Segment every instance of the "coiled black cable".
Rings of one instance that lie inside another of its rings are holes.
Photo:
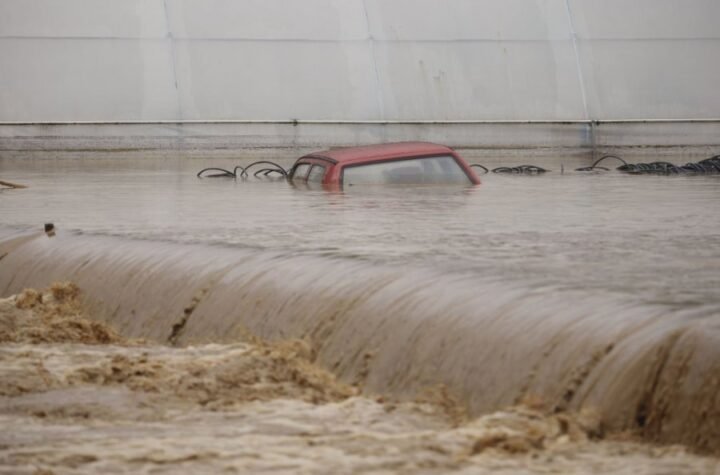
[[[675,174],[699,174],[703,175],[710,174],[720,174],[720,156],[716,156],[697,162],[690,162],[683,165],[677,165],[667,162],[660,161],[648,163],[628,164],[622,165],[616,169],[620,171],[631,174],[660,174],[664,175]]]
[[[672,163],[663,161],[659,161],[647,163],[639,163],[633,164],[629,163],[622,158],[616,155],[606,155],[595,161],[591,166],[586,167],[576,168],[575,171],[585,172],[598,171],[609,171],[611,169],[599,164],[606,160],[613,159],[623,163],[615,170],[630,174],[661,174],[665,175],[676,174],[720,174],[720,155],[716,155],[698,162],[691,162],[684,165],[676,165]],[[495,168],[491,170],[480,164],[471,164],[470,167],[476,167],[485,170],[485,174],[491,171],[498,174],[541,174],[552,171],[534,165],[504,166]]]
[[[627,165],[627,162],[621,158],[615,155],[605,155],[599,159],[589,167],[583,167],[575,169],[575,171],[593,171],[597,169],[605,171],[609,171],[609,169],[605,167],[599,167],[598,164],[607,159],[615,159],[621,161],[625,165]]]
[[[264,160],[251,163],[245,167],[239,166],[235,166],[232,171],[221,168],[211,167],[200,170],[196,175],[199,178],[245,178],[249,177],[248,170],[252,167],[261,164],[270,165],[275,168],[262,168],[254,173],[255,177],[259,178],[261,174],[267,178],[271,173],[275,173],[287,178],[289,172],[275,162]],[[205,173],[211,171],[216,171],[221,173],[207,174]],[[238,169],[240,172],[238,175]]]
[[[243,177],[247,177],[249,176],[247,171],[252,167],[256,165],[263,164],[271,165],[276,168],[270,169],[265,168],[260,171],[270,170],[274,171],[278,173],[282,174],[283,177],[287,177],[288,173],[285,169],[276,163],[270,161],[263,160],[257,161],[252,163],[245,167],[240,176]],[[253,175],[257,177],[257,174]]]
[[[286,172],[283,170],[268,168],[264,168],[257,171],[253,174],[254,177],[259,178],[260,173],[261,174],[266,177],[270,175],[271,173],[275,173],[279,174],[283,176],[286,176]]]
[[[225,169],[214,167],[210,167],[202,170],[198,172],[196,176],[199,178],[203,177],[203,173],[210,171],[218,171],[222,173],[215,173],[217,174],[205,175],[204,177],[210,178],[225,177],[236,177],[235,171],[230,171]]]
[[[484,166],[480,164],[470,164],[469,167],[474,168],[474,167],[483,169],[485,174],[489,173],[489,169]]]
[[[475,164],[469,164],[469,167],[474,168],[479,168],[483,170],[485,175],[490,172],[498,174],[526,174],[524,175],[542,174],[551,171],[535,165],[507,166],[498,167],[491,170],[481,164],[473,163]]]
[[[519,165],[521,166],[507,167],[498,167],[492,170],[493,173],[500,174],[525,174],[530,175],[547,173],[549,170],[543,168],[538,166],[532,165]]]

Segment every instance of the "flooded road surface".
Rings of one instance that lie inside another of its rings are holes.
[[[615,172],[593,175],[559,171],[559,163],[537,163],[557,172],[540,177],[485,175],[480,187],[360,187],[338,193],[292,187],[284,181],[197,179],[195,173],[206,166],[232,167],[249,161],[101,158],[80,160],[0,159],[0,178],[30,188],[0,191],[0,298],[70,279],[86,293],[78,318],[57,318],[14,299],[6,300],[0,324],[1,417],[0,464],[7,473],[51,469],[59,473],[206,471],[342,472],[593,473],[718,473],[717,459],[690,455],[674,443],[717,456],[720,452],[720,278],[720,176],[629,176]],[[39,232],[45,222],[54,222],[59,232],[52,239]]]
[[[331,374],[312,363],[312,354],[304,342],[287,340],[271,343],[253,338],[227,345],[214,344],[177,348],[122,338],[110,328],[86,318],[79,303],[77,287],[58,283],[43,293],[28,291],[0,302],[0,473],[16,474],[153,473],[482,473],[588,473],[716,474],[720,467],[717,459],[697,456],[678,446],[658,447],[634,442],[630,434],[606,435],[597,414],[592,412],[547,414],[538,400],[472,419],[440,388],[430,389],[415,402],[396,402],[389,398],[360,396],[358,387],[338,382]]]

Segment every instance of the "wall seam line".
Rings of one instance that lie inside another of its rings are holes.
[[[367,8],[366,1],[362,0],[362,4],[365,17],[368,34],[368,39],[370,46],[370,50],[373,64],[375,81],[375,87],[376,105],[378,108],[378,113],[380,118],[385,118],[385,110],[378,67],[375,46],[375,41],[372,35],[369,15]]]
[[[178,116],[182,119],[184,116],[178,83],[176,50],[175,45],[175,41],[170,24],[169,9],[167,4],[167,0],[163,0],[163,7],[167,32],[167,37],[166,37],[170,44],[170,51],[171,55],[173,79],[176,93],[176,105]]]
[[[571,35],[572,44],[575,57],[576,67],[581,93],[581,97],[586,120],[591,120],[591,116],[589,111],[584,78],[582,71],[578,46],[577,34],[574,25],[572,10],[570,4],[570,0],[565,0],[566,11],[568,18],[569,27]]]

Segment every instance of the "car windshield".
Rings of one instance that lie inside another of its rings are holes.
[[[343,177],[343,185],[348,186],[366,184],[462,184],[466,185],[472,183],[468,176],[451,155],[403,159],[348,166],[344,168]]]

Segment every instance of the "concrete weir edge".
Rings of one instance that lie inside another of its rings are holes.
[[[246,331],[268,339],[304,338],[313,346],[319,363],[350,383],[362,380],[364,392],[410,399],[429,386],[443,384],[463,401],[474,416],[513,404],[525,396],[539,397],[552,410],[576,410],[588,408],[598,410],[608,431],[632,430],[653,442],[685,444],[703,452],[720,453],[720,337],[716,308],[693,314],[669,314],[667,309],[583,295],[591,304],[581,311],[566,304],[578,295],[542,295],[507,283],[445,277],[436,271],[418,268],[412,274],[365,262],[340,263],[334,259],[162,242],[151,242],[60,232],[50,239],[44,233],[0,232],[0,296],[8,296],[28,287],[42,287],[59,280],[73,280],[85,293],[90,314],[110,324],[127,337],[140,337],[176,345],[236,341]]]

